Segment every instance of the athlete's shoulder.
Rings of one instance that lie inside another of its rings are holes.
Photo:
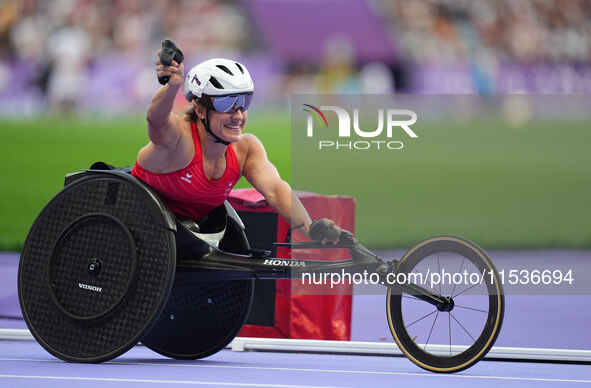
[[[239,158],[242,162],[241,166],[246,166],[251,164],[251,160],[253,162],[261,160],[261,158],[266,159],[266,151],[262,143],[255,135],[249,133],[242,135],[240,140],[237,145]]]
[[[263,144],[259,138],[255,135],[251,133],[246,133],[242,135],[242,139],[244,143],[250,146],[261,147],[263,146]]]

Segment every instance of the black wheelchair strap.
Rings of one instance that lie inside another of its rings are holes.
[[[123,167],[116,167],[102,161],[97,161],[92,164],[89,169],[92,170],[104,170],[119,171],[127,173],[131,173],[131,171],[133,167],[129,166]]]

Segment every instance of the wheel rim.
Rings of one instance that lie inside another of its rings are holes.
[[[387,311],[390,329],[401,350],[416,364],[425,369],[436,372],[456,372],[472,365],[485,355],[494,342],[500,330],[503,316],[504,300],[500,283],[493,265],[483,251],[466,240],[449,236],[440,236],[428,240],[412,248],[400,261],[399,272],[416,275],[411,282],[422,286],[442,296],[451,297],[453,305],[451,309],[440,309],[413,296],[389,289],[387,297]],[[465,274],[461,281],[456,275],[457,284],[450,278],[452,284],[437,284],[438,278],[434,274],[456,273]],[[484,271],[485,277],[482,283],[474,284],[470,281],[481,277]],[[426,278],[434,280],[434,284],[424,284],[419,274]]]

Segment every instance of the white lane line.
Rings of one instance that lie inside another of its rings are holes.
[[[422,373],[418,372],[375,371],[359,370],[320,369],[308,368],[270,367],[250,366],[209,365],[198,364],[166,363],[132,362],[114,361],[110,361],[102,364],[149,366],[185,367],[204,368],[241,369],[271,371],[308,372],[326,373],[353,374],[386,375],[429,377],[456,378],[461,379],[482,379],[514,381],[553,382],[580,383],[591,384],[591,379],[577,379],[545,378],[510,376],[480,375],[452,374],[439,374],[426,372]],[[44,360],[13,358],[0,358],[0,361],[23,361],[65,363],[64,361],[56,360]]]
[[[126,378],[111,378],[89,377],[78,377],[74,376],[70,377],[64,376],[45,376],[23,375],[14,375],[0,374],[0,378],[30,379],[53,380],[95,381],[104,382],[138,383],[176,384],[191,385],[231,386],[242,387],[286,388],[341,388],[343,387],[325,386],[297,385],[273,384],[262,384],[250,383],[230,382],[208,381],[173,380],[134,379]]]

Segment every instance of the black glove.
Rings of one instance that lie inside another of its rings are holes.
[[[180,65],[184,59],[184,56],[181,50],[177,48],[175,44],[170,40],[167,39],[162,41],[162,47],[160,53],[160,61],[162,65],[166,66],[170,66],[173,60],[177,62]],[[163,76],[158,78],[159,83],[163,85],[169,82],[170,76]]]
[[[331,242],[335,243],[339,241],[342,231],[333,221],[325,218],[313,221],[309,228],[309,235],[312,240],[320,242]]]

